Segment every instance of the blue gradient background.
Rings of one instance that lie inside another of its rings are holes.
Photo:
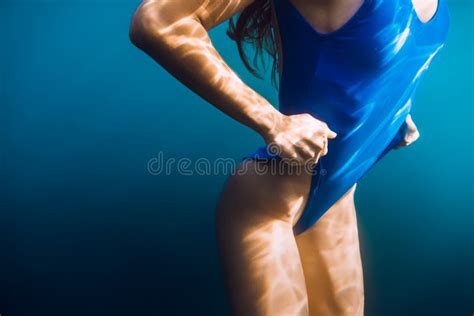
[[[236,161],[262,143],[260,137],[218,111],[190,91],[128,42],[128,23],[139,1],[50,1],[2,0],[0,4],[0,239],[0,312],[2,316],[41,315],[227,315],[227,310],[217,254],[213,216],[215,203],[226,178],[224,174],[216,176],[153,176],[146,172],[147,161],[162,151],[166,158],[232,157]],[[392,152],[359,184],[357,198],[366,285],[366,315],[472,315],[474,311],[473,117],[474,51],[474,3],[468,0],[450,0],[452,27],[447,45],[434,62],[417,95],[413,113],[422,135],[421,140],[410,148]],[[226,23],[210,32],[214,43],[228,63],[254,88],[276,105],[277,94],[268,81],[259,81],[245,71],[233,43],[225,35]]]

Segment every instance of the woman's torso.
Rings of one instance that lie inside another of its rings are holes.
[[[449,22],[445,0],[440,0],[433,17],[425,23],[420,20],[410,0],[365,0],[348,21],[331,33],[320,33],[310,24],[289,0],[274,0],[282,58],[282,70],[279,93],[279,108],[282,113],[290,115],[306,112],[327,123],[332,130],[338,133],[338,137],[329,143],[329,154],[320,159],[321,176],[311,189],[317,193],[312,196],[308,206],[326,210],[386,153],[392,148],[395,139],[411,109],[413,96],[420,79],[434,57],[443,46],[446,38]],[[312,212],[306,212],[300,220],[300,228],[314,220]],[[325,196],[324,202],[318,201],[318,195]]]

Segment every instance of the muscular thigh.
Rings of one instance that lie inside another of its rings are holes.
[[[307,315],[307,298],[303,272],[292,228],[307,199],[310,183],[310,174],[298,173],[290,169],[272,170],[271,162],[248,160],[238,167],[237,172],[228,179],[217,207],[217,233],[225,283],[228,290],[231,309],[234,315]]]
[[[294,223],[300,215],[307,200],[311,179],[311,175],[300,168],[293,166],[289,166],[275,160],[271,161],[259,160],[245,160],[239,166],[233,175],[231,175],[226,183],[217,207],[218,215],[224,215],[222,213],[229,215],[235,220],[239,218],[245,218],[245,220],[252,218],[256,221],[266,221],[270,219],[278,219],[290,223]]]
[[[363,315],[364,298],[363,285],[363,274],[360,253],[356,215],[353,196],[355,190],[355,186],[329,210],[322,216],[314,226],[302,234],[298,235],[296,239],[304,272],[308,295],[310,315],[332,316],[347,315],[356,316]]]

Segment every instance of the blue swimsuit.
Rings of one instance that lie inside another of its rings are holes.
[[[330,33],[318,33],[289,0],[274,0],[281,42],[283,61],[279,92],[279,110],[286,115],[308,113],[328,124],[329,128],[337,133],[337,137],[328,142],[328,154],[320,159],[313,173],[308,201],[302,214],[294,228],[295,234],[301,233],[310,227],[389,151],[402,140],[406,127],[405,120],[411,109],[413,97],[418,84],[433,58],[444,45],[449,25],[449,17],[445,0],[439,0],[437,11],[429,21],[424,23],[419,19],[410,0],[365,0],[350,20],[337,30]],[[282,159],[268,151],[265,145],[242,159]]]

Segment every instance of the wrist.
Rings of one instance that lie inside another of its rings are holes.
[[[275,132],[276,128],[283,119],[284,115],[272,106],[270,105],[268,109],[265,112],[257,114],[258,119],[256,123],[256,127],[253,129],[266,141],[272,138],[272,136]]]

